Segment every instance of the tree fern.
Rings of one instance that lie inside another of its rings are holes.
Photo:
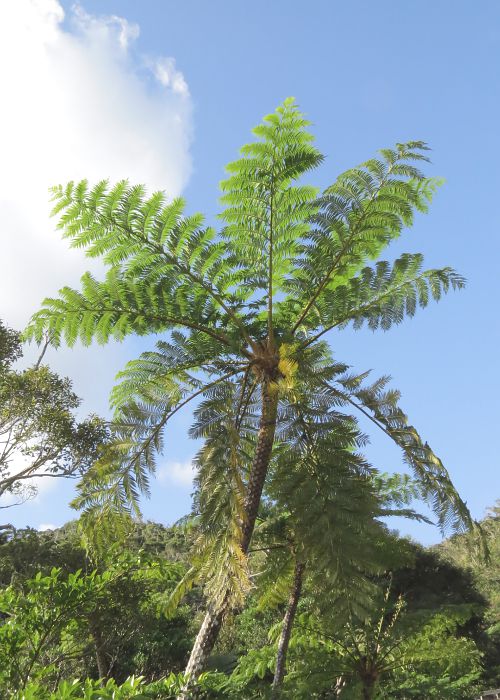
[[[133,335],[162,334],[158,347],[127,365],[113,394],[115,440],[82,487],[78,503],[85,508],[135,511],[139,494],[148,492],[157,454],[163,449],[163,431],[171,416],[193,401],[202,401],[195,432],[206,441],[196,461],[198,472],[196,504],[201,520],[202,550],[213,554],[199,560],[213,602],[187,668],[193,679],[200,671],[231,601],[241,600],[247,586],[246,557],[263,490],[272,487],[273,499],[289,509],[300,528],[317,508],[314,499],[311,514],[301,513],[294,489],[321,493],[330,521],[321,546],[331,546],[337,516],[329,499],[346,468],[358,474],[352,500],[370,498],[365,488],[370,470],[354,449],[362,439],[351,412],[365,410],[403,449],[442,525],[467,526],[471,521],[441,462],[403,419],[398,425],[382,406],[386,400],[346,377],[347,366],[334,362],[320,336],[350,324],[385,330],[464,282],[449,268],[423,271],[421,255],[405,254],[392,265],[378,259],[383,250],[412,224],[416,213],[425,212],[440,181],[427,178],[416,166],[426,166],[428,147],[418,140],[398,145],[343,173],[323,193],[300,179],[323,162],[305,119],[293,99],[288,99],[254,130],[255,140],[242,148],[239,158],[228,166],[222,189],[221,228],[206,227],[201,214],[185,215],[184,202],[124,181],[110,186],[105,180],[91,187],[86,181],[53,188],[54,210],[64,237],[91,257],[101,258],[109,270],[101,282],[86,273],[78,290],[65,287],[56,298],[46,300],[25,333],[39,342],[48,330],[54,343],[101,342]],[[308,394],[306,428],[331,477],[319,476],[298,428],[297,408]],[[356,546],[354,534],[337,546]],[[229,413],[216,406],[220,391]]]

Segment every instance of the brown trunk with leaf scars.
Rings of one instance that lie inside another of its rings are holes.
[[[295,568],[294,580],[292,590],[291,590],[285,615],[278,647],[275,672],[272,687],[272,698],[278,698],[280,694],[281,688],[285,674],[287,653],[296,612],[302,589],[303,576],[305,565],[297,562]]]
[[[245,501],[245,520],[243,527],[241,548],[243,552],[247,553],[255,525],[262,492],[271,456],[275,433],[278,397],[277,387],[271,385],[270,379],[264,379],[262,385],[262,409],[255,453],[249,476]],[[187,684],[176,700],[187,700],[196,698],[196,690],[191,686],[204,668],[207,660],[216,642],[224,617],[228,610],[228,605],[223,603],[221,607],[216,611],[209,609],[206,614],[192,649],[185,673],[188,677]]]

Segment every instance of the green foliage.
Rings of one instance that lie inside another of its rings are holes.
[[[486,602],[477,592],[468,573],[451,565],[433,553],[393,536],[387,540],[384,556],[391,550],[392,573],[375,576],[368,574],[369,586],[365,588],[332,586],[323,579],[307,577],[291,639],[287,665],[288,671],[280,698],[322,698],[333,692],[341,698],[409,698],[438,697],[468,700],[485,683],[484,664],[489,663],[482,629]],[[236,668],[226,683],[226,697],[268,698],[276,660],[276,646],[281,630],[282,622],[277,617],[269,623],[269,640],[254,646],[239,658]]]
[[[16,693],[12,696],[12,700],[161,700],[173,699],[180,688],[181,678],[172,674],[160,683],[148,684],[140,677],[129,677],[122,685],[111,679],[105,683],[88,679],[84,681],[75,680],[61,682],[55,691],[51,692],[36,683],[31,683],[22,691]]]
[[[399,405],[400,391],[386,388],[391,377],[381,377],[370,385],[363,384],[368,373],[355,376],[346,375],[338,378],[336,383],[330,383],[338,401],[344,401],[367,417],[400,447],[404,460],[413,472],[421,494],[431,505],[442,531],[468,529],[474,526],[467,506],[453,487],[449,474],[442,462],[429,445],[420,436],[416,429],[410,424],[407,416]]]
[[[19,586],[9,586],[0,593],[0,611],[4,620],[0,630],[0,648],[2,657],[0,683],[4,692],[22,689],[30,679],[52,678],[57,672],[57,666],[63,662],[66,655],[74,653],[66,638],[67,628],[79,626],[102,595],[106,580],[96,575],[82,576],[80,571],[63,578],[59,569],[53,569],[47,577],[40,573]],[[56,647],[59,653],[53,660],[46,653],[49,647]]]
[[[5,326],[0,319],[0,372],[4,371],[14,362],[22,355],[20,337],[17,332]]]
[[[481,532],[458,534],[442,542],[436,549],[440,555],[453,564],[467,570],[473,578],[478,589],[490,603],[492,620],[500,618],[500,592],[498,586],[500,575],[500,507],[498,503],[490,509],[486,516],[481,522]],[[479,537],[484,537],[487,543],[488,557],[483,557],[483,551]]]
[[[141,334],[155,332],[178,326],[208,331],[213,328],[213,337],[223,339],[217,334],[218,314],[217,291],[210,280],[217,281],[216,258],[213,267],[207,264],[221,248],[220,243],[214,242],[215,231],[201,228],[201,216],[182,218],[183,204],[179,199],[168,205],[160,192],[146,199],[143,187],[131,187],[124,181],[109,189],[103,181],[91,190],[85,181],[75,185],[71,183],[65,188],[54,188],[55,213],[62,213],[60,226],[75,247],[85,247],[90,257],[101,256],[110,268],[106,281],[99,283],[88,274],[83,277],[81,293],[65,287],[59,299],[47,301],[46,310],[38,313],[26,336],[40,339],[45,327],[50,329],[52,342],[58,343],[62,332],[70,345],[79,337],[87,345],[94,338],[105,343],[110,336],[122,338],[131,333]],[[204,323],[196,324],[196,319],[206,318]]]
[[[54,530],[40,531],[30,528],[13,530],[0,546],[0,585],[5,586],[9,585],[13,579],[31,578],[39,571],[47,575],[54,568],[59,568],[66,573],[73,573],[80,569],[84,572],[89,572],[97,567],[100,571],[126,553],[151,561],[164,560],[187,566],[192,537],[189,526],[184,527],[176,526],[168,528],[160,524],[151,522],[133,521],[131,529],[126,540],[114,545],[108,544],[107,550],[96,560],[83,545],[78,521],[71,521],[62,527]]]
[[[46,574],[40,572],[31,578],[13,577],[13,583],[0,592],[0,608],[3,620],[0,630],[0,653],[2,657],[0,685],[4,692],[23,688],[29,680],[36,681],[49,688],[62,676],[92,675],[97,671],[101,677],[111,675],[117,680],[122,680],[133,670],[153,678],[170,669],[180,670],[189,646],[186,613],[182,610],[170,621],[165,620],[161,613],[163,599],[167,591],[173,587],[183,572],[183,565],[171,563],[161,558],[150,559],[146,554],[127,552],[110,556],[110,561],[98,571],[89,566],[87,571],[64,572],[54,567]],[[67,547],[57,552],[64,561],[68,552]],[[71,567],[71,559],[65,563]]]
[[[181,689],[184,682],[184,675],[171,673],[163,679],[150,683],[140,676],[132,676],[128,678],[121,684],[112,679],[105,682],[86,679],[82,681],[76,679],[71,681],[62,681],[54,691],[49,691],[35,682],[28,684],[25,689],[12,695],[11,700],[174,700]],[[216,691],[225,685],[219,674],[205,673],[200,676],[197,684],[207,698],[224,697]]]
[[[230,265],[242,271],[232,282],[238,281],[239,298],[248,299],[250,289],[257,298],[253,300],[254,308],[259,309],[273,303],[273,296],[287,290],[287,283],[296,273],[297,262],[302,252],[302,240],[310,235],[309,220],[318,212],[317,189],[307,185],[294,185],[295,181],[306,172],[317,167],[323,161],[323,157],[312,144],[313,138],[307,129],[310,124],[298,110],[293,100],[289,99],[272,114],[265,117],[262,124],[252,130],[258,140],[241,148],[241,158],[227,165],[228,178],[221,183],[223,210],[220,217],[226,224],[222,234],[228,248]]]
[[[299,617],[290,648],[290,668],[284,688],[283,697],[297,698],[320,697],[330,688],[336,687],[341,698],[402,698],[419,697],[468,698],[477,689],[481,671],[481,654],[474,640],[460,635],[459,628],[471,615],[470,607],[450,609],[445,612],[412,617],[405,613],[403,599],[397,599],[390,603],[374,598],[372,611],[359,619],[352,611],[349,620],[343,624],[327,615],[320,617],[303,612]],[[234,686],[251,687],[272,673],[274,666],[273,646],[258,650],[253,650],[242,659],[231,680]]]
[[[320,304],[316,302],[316,310],[324,321],[324,325],[331,329],[352,323],[355,329],[359,329],[366,323],[371,330],[381,329],[388,330],[392,325],[401,323],[405,317],[413,317],[418,307],[426,307],[431,297],[437,302],[448,289],[460,289],[465,285],[462,277],[449,268],[422,272],[423,257],[419,254],[404,254],[391,265],[385,261],[377,262],[374,268],[370,267],[363,268],[358,275],[347,282],[323,293]],[[323,330],[316,338],[327,331]]]
[[[225,227],[219,238],[214,230],[203,227],[202,215],[184,217],[181,199],[168,204],[161,192],[147,197],[142,186],[130,187],[124,180],[110,189],[105,181],[90,189],[86,181],[53,189],[55,214],[60,215],[60,227],[73,246],[85,248],[90,257],[101,257],[111,270],[102,284],[85,274],[80,292],[65,287],[59,299],[46,300],[45,309],[36,314],[26,336],[40,340],[47,329],[56,344],[63,333],[67,342],[99,340],[182,327],[208,335],[240,355],[242,340],[250,345],[264,337],[272,320],[277,335],[303,328],[323,331],[374,311],[375,317],[389,313],[389,304],[398,302],[399,308],[393,321],[401,320],[405,309],[414,314],[415,303],[425,306],[429,298],[463,282],[448,269],[420,274],[421,256],[401,257],[390,274],[386,262],[359,272],[413,221],[413,211],[425,211],[437,183],[425,178],[410,162],[425,159],[425,143],[413,142],[382,151],[380,159],[373,159],[340,175],[318,200],[314,187],[294,184],[301,175],[322,162],[323,158],[313,145],[308,123],[292,100],[288,100],[253,131],[259,140],[241,148],[241,158],[228,166],[229,178],[222,183]],[[344,291],[332,296],[340,286]]]
[[[48,575],[53,568],[58,568],[65,572],[86,571],[89,565],[85,550],[78,538],[76,523],[68,523],[62,528],[56,530],[40,531],[30,528],[13,530],[0,546],[0,584],[3,588],[18,579],[26,579],[34,577],[38,572]]]
[[[38,363],[24,370],[13,370],[9,364],[20,355],[20,347],[16,334],[0,326],[0,433],[0,496],[10,496],[13,502],[21,502],[35,493],[36,489],[31,480],[35,477],[81,477],[96,459],[100,448],[107,436],[107,430],[103,422],[94,415],[80,422],[75,421],[74,412],[81,402],[73,392],[70,380],[61,378],[47,367]]]
[[[184,604],[169,621],[162,617],[165,600],[186,568],[190,538],[196,538],[196,525],[167,529],[153,523],[136,524],[127,541],[96,566],[80,547],[75,523],[55,532],[18,531],[0,549],[3,582],[0,657],[0,696],[17,700],[76,700],[117,698],[163,700],[175,697],[184,681],[180,674],[200,604],[200,592],[195,587]],[[484,630],[494,610],[476,589],[472,575],[441,558],[435,553],[389,535],[383,545],[375,543],[380,560],[391,561],[392,576],[368,574],[367,587],[332,585],[329,578],[307,575],[290,647],[282,698],[321,698],[338,683],[341,698],[359,698],[362,691],[357,655],[368,649],[379,671],[375,698],[443,698],[468,700],[494,676],[496,660],[490,653]],[[297,546],[288,514],[272,512],[266,504],[249,559],[250,574],[255,582],[242,615],[229,617],[209,667],[219,670],[202,675],[199,685],[207,699],[250,700],[269,698],[284,605],[291,579],[285,575],[290,549]],[[97,615],[105,659],[110,663],[110,678],[97,682],[96,645],[91,626]],[[400,497],[397,477],[377,478],[387,505],[393,505],[390,494]],[[288,585],[276,598],[266,596],[280,569]],[[23,690],[19,678],[31,663],[30,678]],[[407,483],[408,499],[414,487]],[[39,648],[38,661],[32,658]]]
[[[216,605],[220,605],[228,592],[235,606],[240,606],[250,587],[246,560],[241,549],[242,526],[245,519],[244,506],[245,490],[244,477],[250,465],[254,437],[251,417],[238,415],[238,408],[245,399],[245,385],[238,392],[232,383],[227,382],[219,385],[195,410],[195,421],[190,435],[204,438],[204,443],[195,460],[198,471],[196,481],[197,491],[194,504],[199,532],[194,551],[194,564],[199,570],[199,576],[204,581],[206,592]]]
[[[381,697],[407,698],[420,697],[424,694],[430,698],[451,698],[459,700],[464,697],[470,697],[478,688],[478,683],[481,673],[481,657],[480,652],[474,640],[460,635],[459,628],[467,622],[471,612],[466,609],[462,611],[448,611],[435,615],[417,632],[402,643],[400,652],[406,666],[394,669],[391,679]]]
[[[344,580],[354,581],[358,578],[354,573],[362,566],[368,568],[373,547],[371,533],[379,527],[374,520],[380,507],[370,481],[371,468],[355,448],[363,443],[363,438],[350,418],[331,409],[311,392],[301,391],[299,380],[292,387],[289,407],[279,438],[283,441],[269,484],[269,494],[278,507],[278,512],[290,512],[290,526],[296,536],[299,560],[302,550],[318,576],[325,577],[332,585],[340,575]]]
[[[485,675],[484,686],[495,685],[500,673],[500,535],[500,511],[497,503],[480,523],[481,530],[470,533],[463,533],[453,536],[436,547],[438,554],[456,567],[460,567],[468,573],[474,586],[487,603],[483,639],[487,671]],[[483,551],[484,539],[488,550],[488,557],[484,558]]]

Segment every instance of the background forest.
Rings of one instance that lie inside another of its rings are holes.
[[[82,547],[75,522],[53,532],[19,531],[5,536],[1,547],[1,609],[5,620],[1,628],[1,685],[3,697],[43,699],[50,698],[174,698],[181,684],[181,676],[203,612],[201,592],[195,588],[173,614],[164,615],[167,598],[189,566],[188,553],[197,525],[189,520],[170,529],[153,523],[137,524],[122,547],[109,551],[100,561],[90,560]],[[363,690],[369,668],[381,679],[377,698],[473,698],[478,691],[494,685],[498,677],[500,648],[498,578],[499,521],[497,508],[482,524],[492,551],[492,563],[487,568],[470,553],[474,548],[468,535],[458,535],[429,550],[392,535],[395,563],[391,571],[370,579],[370,604],[345,610],[339,603],[342,592],[328,591],[311,577],[304,580],[288,655],[288,671],[282,693],[283,698],[373,697]],[[287,609],[288,591],[265,588],[251,594],[244,613],[228,620],[201,683],[207,698],[270,698],[281,624]],[[257,572],[262,568],[262,554],[255,551],[252,568]],[[73,679],[100,678],[108,680],[76,683]]]

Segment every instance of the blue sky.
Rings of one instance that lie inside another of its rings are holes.
[[[409,139],[427,140],[433,149],[430,173],[447,178],[428,215],[419,219],[390,252],[391,258],[402,252],[424,252],[427,267],[452,265],[469,280],[466,290],[452,295],[387,333],[341,331],[329,339],[338,358],[361,370],[371,368],[375,375],[390,374],[403,395],[402,403],[414,424],[441,457],[477,519],[500,495],[499,459],[495,436],[500,415],[497,363],[500,332],[498,293],[500,286],[499,129],[500,5],[495,1],[440,0],[429,2],[311,0],[307,2],[167,1],[87,0],[78,12],[86,11],[85,29],[75,27],[70,3],[62,2],[67,16],[57,31],[66,38],[112,25],[92,18],[119,16],[127,21],[127,58],[122,73],[142,97],[129,105],[119,95],[99,120],[99,103],[118,87],[105,83],[108,75],[97,57],[88,70],[102,88],[89,108],[92,130],[81,129],[83,148],[103,132],[111,143],[133,111],[136,119],[121,135],[125,152],[129,132],[152,153],[143,166],[115,157],[109,174],[116,179],[119,168],[131,168],[121,174],[157,187],[164,169],[167,190],[186,196],[189,210],[202,210],[212,222],[218,210],[218,182],[223,178],[224,164],[234,158],[255,124],[287,96],[294,96],[313,123],[318,147],[328,157],[314,179],[321,187],[330,184],[339,172],[372,156],[378,148]],[[168,428],[164,469],[152,499],[144,504],[144,516],[164,522],[172,522],[190,509],[187,465],[196,448],[186,437],[190,414],[182,415]],[[62,349],[50,359],[59,370],[69,372],[87,408],[102,411],[115,370],[146,345],[133,340],[122,347],[108,349],[99,363],[100,352]],[[71,515],[65,505],[71,494],[70,484],[59,484],[43,491],[38,499],[8,512],[14,525],[60,524]],[[375,436],[367,454],[374,465],[388,471],[401,469],[399,454],[382,436]],[[400,528],[425,542],[438,541],[439,531],[426,526],[403,523]],[[106,171],[106,139],[98,151]],[[75,60],[73,78],[78,87],[80,63]],[[162,82],[157,70],[163,64],[169,79]],[[168,57],[167,63],[153,63],[152,57]],[[78,352],[77,365],[65,355]],[[150,111],[143,121],[140,108]],[[107,42],[101,31],[97,42]]]

